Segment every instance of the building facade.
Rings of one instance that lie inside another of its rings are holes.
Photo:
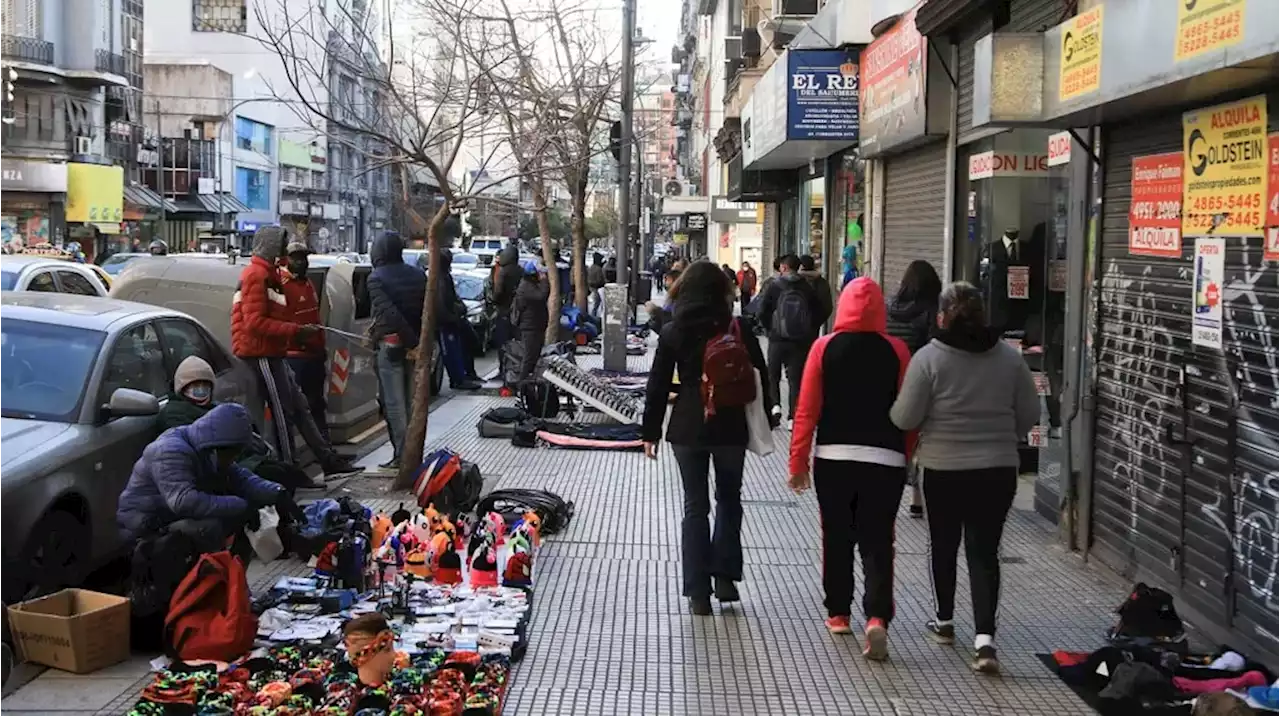
[[[140,111],[143,11],[138,2],[100,3],[88,1],[9,0],[4,4],[0,67],[7,83],[1,128],[5,198],[1,225],[6,246],[49,244],[60,247],[75,240],[89,256],[128,243],[125,192],[137,185],[139,151],[144,150]],[[158,197],[130,190],[137,214],[160,206]]]

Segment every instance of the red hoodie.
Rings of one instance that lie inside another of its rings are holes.
[[[840,295],[833,332],[818,339],[810,350],[801,383],[801,392],[794,418],[789,468],[792,475],[810,472],[810,458],[815,436],[819,451],[838,459],[886,464],[908,462],[915,439],[915,433],[904,433],[891,422],[889,413],[898,393],[911,355],[904,342],[887,334],[885,301],[879,286],[871,278],[862,277],[849,282]]]

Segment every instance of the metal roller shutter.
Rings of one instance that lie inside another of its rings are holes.
[[[1276,659],[1277,589],[1276,519],[1277,505],[1277,336],[1277,275],[1275,262],[1262,261],[1262,239],[1229,238],[1223,297],[1225,324],[1223,351],[1193,349],[1190,343],[1193,239],[1184,237],[1180,259],[1129,256],[1128,249],[1131,165],[1134,156],[1181,151],[1181,112],[1171,112],[1107,130],[1104,135],[1103,267],[1098,309],[1097,425],[1095,433],[1092,552],[1119,572],[1154,582],[1178,595],[1204,622],[1227,633],[1256,658]],[[1268,109],[1274,131],[1276,113],[1274,96]]]
[[[929,261],[941,274],[944,254],[944,240],[943,236],[947,163],[945,142],[939,142],[885,160],[883,283],[891,288],[897,285],[910,262],[919,259]]]
[[[1008,25],[1000,30],[1007,32],[1042,32],[1067,20],[1074,14],[1071,8],[1072,3],[1065,3],[1061,0],[1022,0],[1011,5]]]
[[[966,134],[972,132],[974,64],[974,41],[990,33],[992,25],[989,17],[982,22],[967,29],[956,38],[958,49],[957,84],[957,129],[961,144],[966,143]]]

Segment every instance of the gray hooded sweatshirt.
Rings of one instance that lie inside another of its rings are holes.
[[[944,332],[919,350],[912,358],[889,417],[899,429],[920,431],[915,453],[920,465],[927,469],[943,471],[1019,466],[1018,442],[1039,422],[1040,402],[1029,367],[1017,349],[996,338],[986,329],[969,333]]]

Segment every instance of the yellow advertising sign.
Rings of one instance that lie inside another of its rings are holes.
[[[1064,102],[1095,91],[1099,88],[1102,63],[1103,6],[1099,5],[1076,16],[1064,24],[1062,34],[1059,91],[1059,99]]]
[[[1183,182],[1182,227],[1183,235],[1262,236],[1267,207],[1266,195],[1269,166],[1266,103],[1264,95],[1193,111],[1183,114]]]
[[[1241,39],[1243,30],[1243,16],[1246,0],[1177,0],[1178,20],[1175,50],[1175,61],[1185,60],[1210,51],[1220,50],[1235,44]]]
[[[65,219],[70,222],[112,223],[123,221],[123,168],[118,166],[108,166],[92,164],[68,163],[68,171]]]

